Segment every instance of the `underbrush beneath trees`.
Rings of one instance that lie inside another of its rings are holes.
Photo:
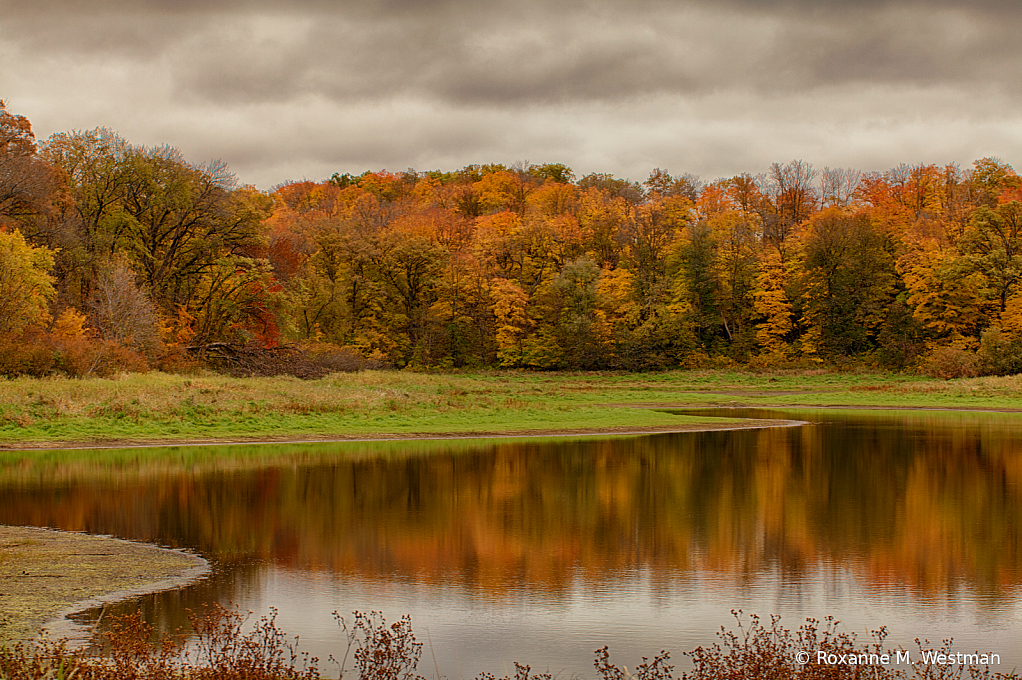
[[[256,343],[218,342],[186,346],[149,356],[135,348],[113,341],[92,337],[82,332],[73,334],[32,332],[14,336],[0,336],[0,377],[64,377],[75,378],[108,377],[121,373],[141,373],[156,369],[171,373],[190,375],[205,371],[238,377],[290,376],[305,379],[321,378],[331,373],[390,368],[383,355],[375,354],[365,357],[352,348],[322,343],[307,343],[267,346]]]
[[[0,378],[36,377],[104,378],[123,373],[142,373],[154,370],[181,375],[193,375],[209,372],[235,377],[262,377],[289,376],[308,380],[322,378],[332,373],[390,369],[389,359],[377,352],[365,357],[353,348],[325,343],[307,342],[267,347],[259,344],[218,342],[180,347],[156,356],[147,356],[136,349],[113,341],[81,336],[70,337],[51,333],[37,333],[18,336],[0,336]],[[913,366],[905,369],[907,375],[918,374],[942,380],[1022,374],[1022,339],[1009,341],[995,329],[984,334],[982,345],[975,351],[952,347],[938,347],[921,356]],[[764,374],[810,375],[831,372],[886,373],[866,360],[836,357],[827,362],[806,358],[771,355],[758,356],[743,364],[725,357],[696,352],[687,357],[676,369],[662,368],[651,371],[624,371],[638,376],[681,370],[747,371]],[[420,367],[414,369],[425,372],[445,372],[453,369]],[[571,375],[578,371],[554,371]],[[550,371],[534,371],[542,375]]]
[[[90,651],[71,651],[64,642],[45,642],[0,650],[0,678],[7,680],[312,680],[328,677],[368,680],[426,680],[419,667],[423,645],[416,640],[408,615],[389,625],[380,613],[355,612],[349,621],[335,613],[343,639],[337,655],[324,660],[304,655],[275,623],[275,612],[246,627],[247,617],[216,604],[190,616],[193,635],[188,641],[183,634],[157,636],[139,613],[114,618],[102,646]],[[859,643],[853,634],[838,632],[838,622],[809,619],[795,632],[781,626],[779,617],[772,617],[768,626],[755,616],[745,618],[741,611],[733,611],[737,628],[718,632],[719,641],[708,648],[700,647],[683,655],[691,661],[691,670],[676,675],[669,651],[642,660],[632,671],[612,663],[607,645],[594,652],[595,678],[606,680],[838,680],[862,678],[948,680],[961,678],[999,680],[1019,679],[1015,672],[1003,673],[978,664],[953,666],[924,660],[896,667],[882,657],[896,658],[896,650],[885,649],[886,630],[873,631],[870,643]],[[553,680],[553,675],[515,661],[514,680]],[[497,680],[493,674],[484,671],[474,680]],[[816,663],[817,658],[845,659],[835,663]],[[946,643],[937,651],[951,655],[950,645]],[[432,679],[441,680],[437,666]],[[332,669],[320,671],[321,664]]]

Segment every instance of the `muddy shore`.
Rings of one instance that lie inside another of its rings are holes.
[[[73,623],[67,616],[112,602],[148,593],[183,587],[204,576],[209,570],[209,564],[201,557],[181,551],[107,537],[29,527],[0,526],[0,645],[33,639],[44,632],[50,639],[79,638],[92,632]]]

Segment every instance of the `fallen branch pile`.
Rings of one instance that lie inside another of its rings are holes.
[[[316,363],[300,348],[290,345],[267,347],[254,344],[241,344],[221,342],[186,347],[190,354],[214,370],[238,377],[272,376],[289,375],[304,379],[314,379],[322,377],[330,372],[327,368]]]

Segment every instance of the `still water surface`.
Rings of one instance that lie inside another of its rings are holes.
[[[517,660],[537,670],[592,676],[593,650],[609,644],[613,661],[633,667],[642,658],[669,649],[680,668],[688,667],[680,653],[715,641],[715,630],[732,623],[731,609],[781,617],[793,629],[807,617],[834,616],[858,636],[887,625],[890,645],[914,648],[913,638],[955,638],[957,650],[999,652],[1007,669],[1022,664],[1022,415],[942,412],[728,411],[730,417],[785,417],[811,421],[803,427],[573,440],[496,440],[163,449],[45,455],[30,461],[8,452],[0,469],[0,523],[44,526],[109,535],[195,550],[217,566],[212,578],[185,590],[151,596],[140,603],[151,622],[170,630],[184,624],[186,611],[214,601],[263,614],[276,607],[281,628],[301,637],[301,648],[323,658],[344,653],[332,611],[380,610],[391,620],[410,613],[418,639],[426,644],[419,671],[467,679],[484,670],[504,675]]]

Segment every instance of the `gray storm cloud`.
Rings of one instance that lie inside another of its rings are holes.
[[[314,178],[368,168],[434,167],[524,159],[567,162],[578,170],[642,175],[655,165],[712,175],[761,170],[772,161],[803,157],[820,164],[880,167],[901,162],[967,162],[980,155],[1018,156],[1022,74],[1021,9],[1016,1],[922,2],[769,0],[488,2],[461,0],[365,2],[343,7],[334,2],[102,2],[91,0],[76,3],[0,1],[0,96],[33,120],[39,133],[106,125],[137,142],[174,144],[189,156],[225,158],[243,179],[265,187],[295,176]]]

